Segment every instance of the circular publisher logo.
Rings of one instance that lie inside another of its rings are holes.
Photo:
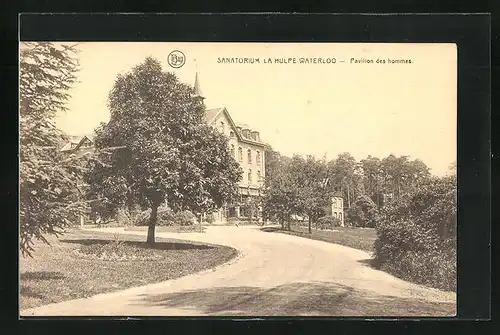
[[[184,54],[180,51],[178,50],[174,50],[168,55],[167,60],[168,64],[172,67],[174,68],[178,68],[182,67],[185,63],[186,62],[186,58]]]

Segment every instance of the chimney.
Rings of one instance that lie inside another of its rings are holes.
[[[258,131],[253,131],[251,132],[252,136],[252,139],[256,141],[260,141],[260,135]]]

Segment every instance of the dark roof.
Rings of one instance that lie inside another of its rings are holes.
[[[334,197],[338,197],[343,198],[343,196],[342,192],[338,191],[335,191],[332,196]]]
[[[89,134],[85,135],[68,135],[69,141],[59,150],[64,151],[72,151],[78,148],[84,140],[86,138],[92,142],[93,143],[95,135],[93,134]],[[74,145],[76,146],[72,146],[72,144]]]

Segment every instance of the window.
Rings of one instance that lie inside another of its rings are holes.
[[[334,214],[335,219],[336,218],[338,218],[338,215],[336,211]]]
[[[234,159],[235,155],[235,148],[233,144],[231,144],[230,153],[232,158],[233,157]]]
[[[335,198],[333,201],[333,208],[337,208],[337,202]]]
[[[232,131],[230,131],[230,137],[233,138],[235,137],[235,133]]]
[[[241,163],[243,160],[242,148],[240,146],[238,149],[238,159]]]
[[[248,182],[251,183],[252,181],[252,171],[253,170],[249,169],[248,174]]]
[[[261,156],[260,151],[257,151],[256,154],[256,162],[257,164],[261,164]]]
[[[342,222],[342,214],[341,211],[339,214],[339,218]]]
[[[257,181],[261,181],[261,174],[260,170],[257,170]]]
[[[251,149],[248,149],[247,152],[248,159],[248,163],[251,164],[252,162],[252,156]]]
[[[224,122],[222,120],[220,123],[220,131],[223,132],[224,132],[225,128]]]

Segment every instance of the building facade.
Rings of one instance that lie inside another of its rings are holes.
[[[210,125],[228,137],[230,155],[239,163],[243,173],[242,178],[238,184],[239,198],[237,203],[225,206],[213,214],[215,222],[223,222],[230,218],[238,218],[258,219],[262,217],[262,209],[259,203],[265,176],[265,152],[268,146],[261,140],[259,132],[243,124],[236,124],[232,119],[228,111],[225,107],[207,110],[205,116],[205,121]]]
[[[233,204],[227,204],[212,214],[214,222],[224,222],[231,218],[239,219],[243,218],[250,219],[258,219],[262,217],[262,208],[259,201],[261,194],[265,176],[265,152],[268,147],[268,145],[262,141],[259,131],[255,130],[244,124],[235,123],[228,110],[224,107],[205,110],[205,122],[229,138],[229,148],[230,154],[239,163],[243,173],[242,177],[238,184],[238,189],[239,199]],[[194,85],[194,98],[204,100],[197,73],[196,73]]]
[[[343,228],[344,224],[344,210],[343,197],[340,195],[334,195],[332,198],[331,211],[331,215],[334,217],[339,219],[341,223],[340,224]]]

